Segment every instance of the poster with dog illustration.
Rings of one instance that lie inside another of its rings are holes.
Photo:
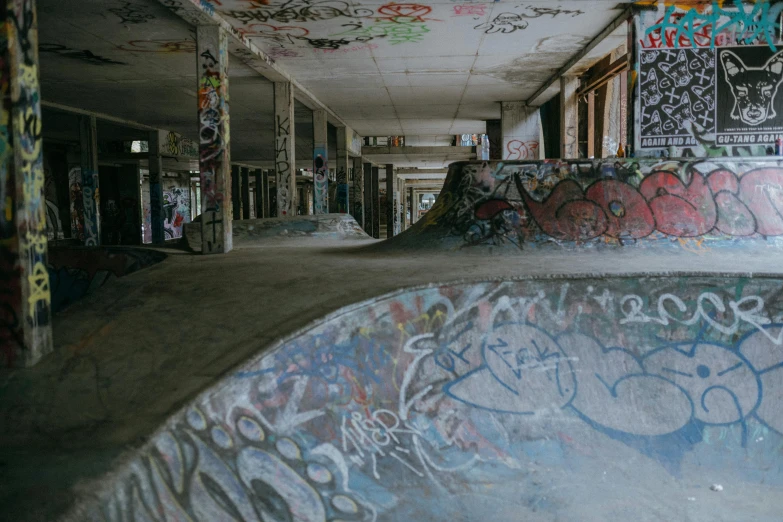
[[[783,51],[775,51],[766,46],[725,47],[717,49],[717,85],[716,136],[718,144],[773,144],[777,136],[783,135],[783,95],[779,93],[781,83],[783,83]]]
[[[641,122],[640,135],[642,148],[665,148],[671,146],[679,147],[697,145],[690,124],[695,122],[703,129],[709,129],[709,133],[715,131],[715,110],[716,90],[715,49],[697,48],[695,49],[661,49],[640,51],[639,95],[641,111]]]

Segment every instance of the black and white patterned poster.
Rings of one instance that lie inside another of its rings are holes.
[[[640,130],[641,148],[663,148],[671,146],[679,147],[697,145],[690,123],[696,123],[701,133],[715,132],[716,84],[715,49],[698,48],[694,49],[667,49],[645,50],[640,52],[640,68],[639,89],[641,126]]]
[[[771,49],[768,45],[760,46],[729,47],[717,49],[717,83],[716,140],[719,145],[738,145],[773,144],[777,136],[783,135],[783,95],[780,86],[783,81],[783,51]]]

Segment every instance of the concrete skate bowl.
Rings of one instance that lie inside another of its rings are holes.
[[[703,521],[779,521],[783,506],[783,311],[783,279],[671,276],[478,282],[408,289],[343,309],[302,330],[232,372],[181,410],[116,472],[80,489],[91,493],[67,519],[74,521],[321,521],[352,520],[431,521],[450,520],[618,522]]]
[[[285,218],[270,218],[233,221],[233,244],[235,248],[243,248],[273,244],[301,238],[336,240],[355,240],[372,239],[362,229],[353,217],[348,214],[321,214],[323,215],[300,216]],[[201,251],[201,223],[200,218],[197,222],[185,224],[184,235],[188,245],[193,251]]]
[[[780,250],[783,245],[783,167],[768,158],[716,158],[711,159],[659,161],[655,160],[616,159],[600,161],[574,160],[487,162],[465,162],[452,164],[443,188],[432,209],[408,230],[373,249],[433,249],[518,252],[529,248],[548,248],[567,250],[623,247],[670,248],[702,251],[714,247],[736,247]]]
[[[163,261],[167,257],[165,253],[152,250],[128,247],[101,247],[97,248],[81,247],[53,247],[48,250],[48,264],[47,268],[51,293],[51,308],[53,313],[57,313],[79,300],[95,292],[118,277],[123,277]]]

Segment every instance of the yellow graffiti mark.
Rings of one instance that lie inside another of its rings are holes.
[[[11,196],[7,196],[5,206],[5,218],[7,222],[11,221],[13,217],[13,202]]]
[[[39,261],[35,264],[32,272],[28,277],[28,281],[30,285],[30,295],[28,299],[29,309],[29,315],[35,317],[36,308],[37,304],[42,301],[46,303],[47,306],[50,305],[51,297],[49,283],[49,275],[43,263]]]

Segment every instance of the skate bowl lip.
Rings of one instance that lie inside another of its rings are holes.
[[[70,522],[75,522],[83,519],[83,510],[92,502],[115,489],[115,480],[125,473],[140,453],[153,446],[156,438],[172,428],[188,411],[205,399],[231,389],[236,381],[231,378],[241,376],[243,368],[257,364],[263,359],[281,350],[285,345],[330,322],[368,307],[394,299],[405,294],[432,289],[485,284],[540,282],[607,280],[618,281],[645,278],[659,279],[682,278],[690,279],[713,278],[731,279],[733,283],[742,279],[780,280],[783,287],[783,272],[741,272],[664,270],[658,271],[652,270],[622,273],[590,272],[571,274],[529,275],[498,277],[466,277],[406,286],[341,307],[296,328],[259,348],[255,354],[235,364],[216,377],[214,381],[196,394],[190,397],[153,431],[148,434],[138,446],[125,449],[113,462],[111,469],[97,476],[84,479],[70,486],[76,500],[55,519]]]

